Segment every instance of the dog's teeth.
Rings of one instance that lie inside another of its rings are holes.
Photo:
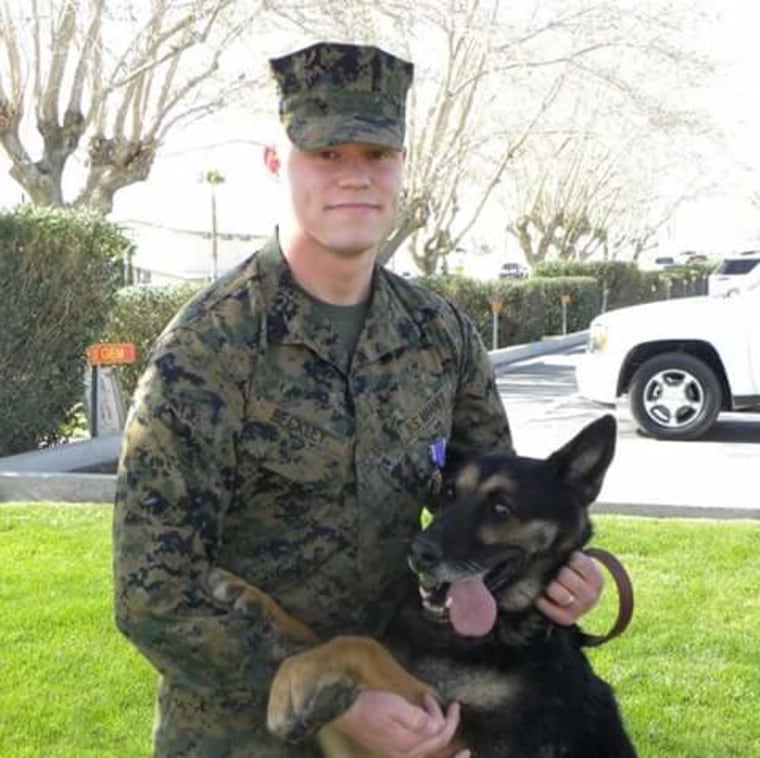
[[[451,607],[452,603],[453,602],[451,597],[447,597],[446,602],[445,600],[444,606],[447,610],[448,609]]]

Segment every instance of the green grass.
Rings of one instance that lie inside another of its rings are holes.
[[[596,544],[612,550],[624,561],[635,582],[637,608],[632,625],[623,637],[590,654],[598,671],[614,685],[642,758],[760,758],[760,523],[664,520],[598,516]],[[113,628],[110,571],[110,506],[65,506],[61,505],[0,506],[0,754],[3,758],[109,756],[149,756],[155,677],[151,669]],[[612,591],[608,588],[602,606],[583,622],[592,631],[603,631],[614,613]]]

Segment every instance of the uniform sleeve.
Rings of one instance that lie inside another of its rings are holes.
[[[224,518],[236,482],[236,447],[247,393],[223,369],[217,357],[192,332],[176,331],[157,349],[139,385],[127,425],[118,474],[113,533],[116,624],[162,674],[230,708],[265,699],[278,661],[301,648],[282,637],[264,618],[231,610],[216,603],[204,589],[204,580],[223,534]]]
[[[495,448],[505,449],[514,452],[513,444],[507,415],[497,389],[493,369],[487,352],[480,336],[469,318],[459,314],[463,339],[458,385],[453,413],[452,434],[452,443],[461,453],[476,454]]]

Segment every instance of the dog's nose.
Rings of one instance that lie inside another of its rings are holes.
[[[412,541],[411,548],[411,560],[414,567],[418,570],[430,569],[440,563],[443,557],[443,552],[441,546],[437,543],[427,538],[424,534],[419,535]]]

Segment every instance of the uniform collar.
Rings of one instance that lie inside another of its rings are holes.
[[[303,344],[339,367],[347,365],[347,359],[338,335],[328,322],[316,311],[312,301],[297,284],[276,238],[271,238],[258,253],[260,276],[264,284],[263,290],[266,303],[267,321],[266,333],[268,342],[283,344]],[[381,266],[375,266],[370,305],[353,361],[354,367],[376,361],[389,354],[422,344],[424,337],[418,322],[422,314],[407,304],[398,292],[398,284]]]

